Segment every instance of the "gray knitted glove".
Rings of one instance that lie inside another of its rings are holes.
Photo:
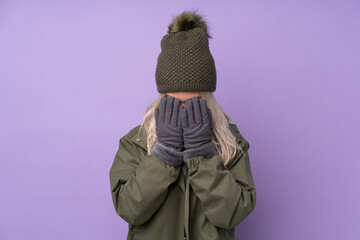
[[[166,146],[174,148],[178,150],[183,150],[183,131],[180,118],[179,120],[180,107],[179,109],[180,104],[180,100],[171,96],[167,96],[162,98],[160,104],[160,112],[156,107],[155,111],[156,127],[156,131],[159,142]]]
[[[159,141],[154,143],[151,150],[151,154],[157,157],[166,163],[175,166],[179,166],[183,164],[183,152],[181,151],[183,148],[183,132],[180,117],[179,115],[180,111],[180,100],[175,98],[171,96],[167,96],[162,98],[160,104],[160,112],[155,108],[156,131]]]
[[[207,108],[207,104],[206,99],[197,97],[193,97],[185,102],[186,108],[181,108],[181,120],[183,129],[184,149],[184,161],[190,158],[199,156],[203,156],[209,158],[216,154],[215,146],[211,140],[213,132],[212,123],[212,115],[211,110]]]

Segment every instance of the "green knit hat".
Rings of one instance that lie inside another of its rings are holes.
[[[161,51],[158,57],[155,75],[158,93],[177,92],[190,92],[203,91],[214,92],[216,89],[216,72],[215,63],[209,48],[209,43],[208,38],[213,38],[208,34],[207,25],[202,16],[193,11],[185,11],[174,18],[172,22],[168,27],[168,33],[161,39]]]

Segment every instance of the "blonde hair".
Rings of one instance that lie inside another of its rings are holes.
[[[208,108],[211,110],[212,115],[212,119],[213,135],[211,140],[215,145],[217,151],[222,160],[224,166],[234,157],[236,153],[236,149],[238,149],[244,153],[244,152],[238,144],[235,137],[232,133],[229,127],[229,122],[230,116],[220,107],[215,98],[212,92],[199,92],[202,98],[206,99]],[[154,143],[157,139],[156,131],[155,108],[159,108],[161,98],[165,96],[165,93],[161,93],[155,100],[154,102],[147,107],[139,130],[139,134],[144,128],[146,130],[147,134],[148,152],[148,156]]]

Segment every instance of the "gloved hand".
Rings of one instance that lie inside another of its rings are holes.
[[[183,131],[180,116],[179,117],[180,111],[180,100],[171,96],[167,96],[162,98],[160,102],[160,112],[156,107],[155,111],[156,127],[156,131],[159,142],[168,147],[172,147],[179,151],[183,150]]]
[[[185,102],[186,108],[181,108],[181,116],[183,131],[184,145],[185,149],[197,148],[211,141],[213,131],[211,123],[212,118],[211,115],[211,110],[207,108],[207,104],[206,99],[197,97],[193,97]]]

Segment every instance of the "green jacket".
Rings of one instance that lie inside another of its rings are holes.
[[[179,240],[230,240],[235,239],[234,228],[253,211],[256,203],[256,193],[251,171],[248,152],[249,144],[240,133],[235,123],[229,122],[230,129],[245,153],[238,150],[236,156],[224,166],[219,155],[214,155],[211,159],[200,156],[187,159],[183,165],[179,167],[168,165],[154,155],[147,155],[147,141],[144,131],[137,135],[140,125],[135,127],[120,139],[117,153],[109,173],[112,198],[116,213],[127,222],[129,226],[127,240],[166,240],[170,239]]]

